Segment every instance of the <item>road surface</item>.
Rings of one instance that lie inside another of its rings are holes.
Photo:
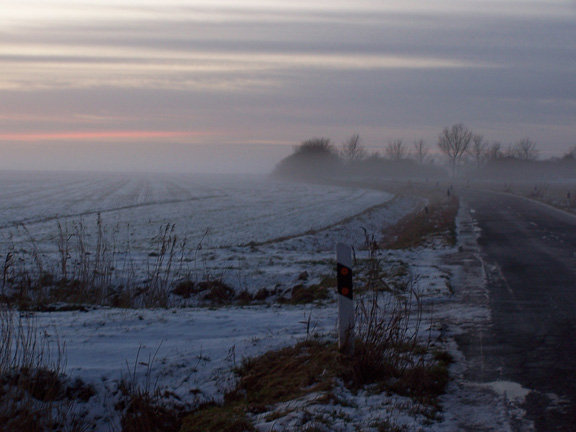
[[[576,217],[529,200],[508,195],[469,190],[460,192],[462,202],[466,204],[480,232],[477,240],[485,267],[490,310],[492,315],[491,326],[481,334],[469,334],[458,341],[472,367],[469,378],[484,382],[499,380],[517,382],[530,391],[524,406],[528,418],[533,421],[537,431],[576,431]]]

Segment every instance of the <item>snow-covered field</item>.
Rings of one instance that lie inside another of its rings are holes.
[[[116,264],[130,260],[138,277],[146,278],[166,225],[178,236],[179,263],[172,268],[171,281],[209,275],[225,280],[237,290],[255,292],[262,287],[288,293],[306,271],[308,285],[334,272],[334,248],[337,241],[353,245],[358,259],[366,258],[365,233],[379,235],[381,230],[418,206],[417,200],[378,191],[280,182],[266,177],[217,176],[24,173],[0,172],[3,187],[0,191],[0,254],[11,252],[24,262],[33,263],[38,255],[45,270],[59,267],[58,241],[64,230],[68,239],[78,235],[81,224],[88,251],[97,244],[99,216]],[[169,391],[175,398],[190,404],[219,399],[232,381],[231,367],[245,358],[304,339],[309,331],[327,337],[336,337],[337,303],[330,301],[300,306],[269,304],[215,308],[182,307],[182,303],[159,309],[89,308],[85,311],[35,313],[34,317],[46,340],[65,344],[66,373],[96,387],[96,396],[74,408],[101,431],[120,431],[118,412],[114,410],[119,380],[127,377]],[[346,406],[328,407],[309,401],[294,402],[290,415],[269,424],[263,417],[254,419],[260,431],[301,430],[303,412],[333,413],[332,431],[374,430],[375,420],[386,420],[407,430],[455,431],[459,430],[512,431],[510,416],[521,416],[511,391],[521,399],[523,392],[511,385],[482,386],[464,381],[465,364],[449,335],[490,319],[482,306],[462,304],[450,289],[450,280],[482,291],[481,275],[463,274],[458,264],[447,264],[444,257],[457,249],[442,248],[382,253],[381,259],[403,268],[415,282],[414,288],[426,303],[424,323],[429,335],[455,355],[454,380],[443,400],[442,421],[432,422],[402,407],[409,406],[404,398],[382,394],[352,393],[342,387],[339,398],[350,402]],[[123,267],[116,265],[119,279]]]
[[[253,290],[290,281],[294,273],[309,270],[312,262],[332,258],[335,242],[341,241],[360,247],[365,240],[362,226],[370,233],[376,233],[414,207],[414,200],[404,199],[387,206],[394,197],[387,192],[280,182],[266,177],[232,176],[138,175],[106,174],[0,173],[0,180],[4,186],[0,191],[0,250],[11,250],[18,259],[32,266],[40,255],[43,271],[58,273],[62,255],[57,246],[63,237],[68,245],[68,268],[73,269],[85,252],[94,253],[97,247],[100,218],[104,232],[101,236],[106,245],[110,266],[116,269],[115,277],[120,280],[125,277],[127,268],[136,273],[134,278],[145,279],[155,268],[165,240],[176,240],[170,279],[202,279],[207,275]],[[368,209],[374,209],[359,217],[354,217]],[[332,269],[328,262],[324,269]]]
[[[125,175],[115,173],[98,174],[0,173],[3,187],[0,191],[0,199],[3,204],[0,213],[0,226],[4,231],[18,224],[26,225],[40,243],[55,236],[55,221],[70,222],[83,220],[88,224],[99,212],[107,224],[131,225],[132,247],[137,249],[146,248],[151,238],[155,236],[162,225],[173,224],[194,244],[198,243],[208,229],[210,233],[209,238],[210,245],[216,247],[230,247],[248,243],[269,241],[282,236],[294,236],[309,230],[318,230],[334,224],[367,208],[381,204],[391,199],[391,195],[383,192],[280,182],[266,177],[245,176]]]

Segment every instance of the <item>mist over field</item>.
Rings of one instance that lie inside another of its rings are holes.
[[[576,99],[574,80],[576,6],[573,1],[559,0],[543,2],[508,0],[501,2],[443,0],[431,7],[429,1],[417,0],[409,2],[361,0],[352,7],[345,1],[296,2],[287,0],[218,2],[204,0],[130,1],[31,1],[5,0],[0,20],[4,40],[0,48],[0,169],[104,169],[119,170],[268,171],[297,144],[308,138],[326,136],[339,146],[351,133],[359,133],[370,150],[379,151],[391,140],[402,139],[409,144],[421,138],[433,148],[442,128],[461,121],[488,139],[508,144],[527,136],[539,143],[542,157],[559,156],[573,146]]]
[[[0,431],[5,432],[89,431],[98,432],[220,432],[224,430],[366,432],[383,431],[534,430],[525,402],[531,390],[501,373],[491,382],[473,380],[457,338],[469,332],[479,337],[484,370],[484,330],[492,327],[485,262],[478,237],[483,233],[463,195],[483,187],[499,200],[487,201],[486,214],[508,212],[512,193],[569,212],[576,212],[576,2],[572,0],[406,0],[1,0],[0,31]],[[342,289],[335,253],[337,243],[352,248],[354,285],[344,287],[356,303],[356,323],[343,329],[338,319]],[[271,383],[249,372],[251,362],[259,371],[277,363],[266,356],[287,349],[293,350],[283,368],[271,370]],[[566,242],[570,269],[575,255],[563,232],[550,236],[528,218],[521,227],[546,241]],[[342,356],[342,347],[356,331],[355,356]],[[562,409],[563,397],[547,391],[543,396]],[[530,256],[528,249],[507,254]]]
[[[0,143],[0,169],[9,170],[97,171],[142,172],[207,173],[249,173],[260,174],[269,173],[280,160],[291,152],[291,146],[256,144],[236,144],[232,145],[138,142],[42,143],[11,144]]]

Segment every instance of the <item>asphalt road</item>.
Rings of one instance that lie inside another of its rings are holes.
[[[503,194],[466,190],[460,193],[461,199],[466,202],[480,231],[478,241],[487,276],[487,286],[492,317],[491,324],[481,335],[471,334],[458,340],[461,348],[474,367],[470,370],[470,379],[488,382],[504,380],[520,383],[524,388],[532,390],[524,404],[528,418],[534,422],[537,431],[576,431],[576,217],[528,200]]]

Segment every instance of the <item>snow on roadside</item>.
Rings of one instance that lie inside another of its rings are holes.
[[[446,251],[443,255],[441,266],[450,274],[450,280],[455,292],[451,301],[438,304],[436,312],[448,329],[451,351],[457,359],[451,370],[453,379],[446,394],[441,398],[445,408],[445,420],[438,430],[446,431],[461,430],[510,432],[515,431],[533,431],[533,424],[525,418],[525,413],[521,406],[529,392],[517,384],[499,381],[491,383],[479,383],[469,378],[469,369],[481,368],[482,364],[472,364],[473,360],[465,358],[454,338],[466,334],[476,338],[481,342],[483,332],[487,331],[491,319],[484,267],[477,242],[478,232],[466,203],[461,200],[457,221],[458,243],[455,249]]]

